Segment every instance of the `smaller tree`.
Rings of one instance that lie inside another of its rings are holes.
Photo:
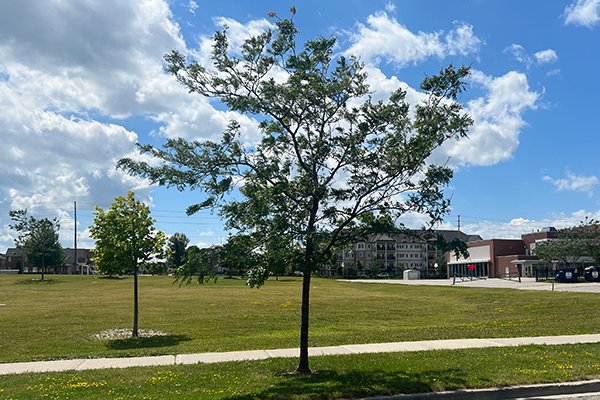
[[[573,263],[577,263],[581,257],[585,256],[585,246],[583,241],[564,237],[563,238],[559,237],[559,238],[538,243],[535,248],[535,254],[541,259],[548,262],[557,262],[564,266],[569,266]]]
[[[275,276],[277,281],[279,276],[285,275],[297,269],[301,269],[302,255],[302,250],[292,242],[292,240],[284,235],[273,238],[264,245],[263,256],[266,270],[271,274]]]
[[[264,261],[263,256],[259,250],[260,242],[252,235],[239,234],[235,236],[230,236],[227,241],[220,249],[219,254],[219,258],[221,266],[231,271],[236,271],[241,275],[246,275],[246,272],[255,267],[260,267],[264,273]],[[257,276],[267,275],[259,273]]]
[[[600,221],[593,219],[586,218],[583,222],[582,220],[579,225],[561,230],[559,233],[559,237],[574,241],[578,241],[584,256],[593,258],[596,265],[600,265]]]
[[[177,232],[170,237],[168,241],[167,258],[167,267],[175,269],[185,264],[187,260],[186,250],[189,244],[190,240],[185,234]]]
[[[17,247],[23,249],[26,258],[30,263],[41,271],[41,279],[44,280],[47,267],[53,267],[60,266],[64,261],[65,255],[59,240],[58,230],[60,229],[59,221],[55,218],[51,220],[47,218],[39,219],[27,215],[27,210],[9,211],[9,215],[15,223],[9,227],[19,232],[19,235],[15,241]]]
[[[199,283],[204,284],[208,280],[215,278],[215,269],[220,263],[220,247],[201,248],[201,249],[194,245],[187,248],[186,255],[186,262],[177,268],[175,272],[176,281],[183,283],[190,283],[194,277],[197,277]]]
[[[130,192],[124,197],[117,197],[106,213],[101,207],[95,207],[94,225],[90,227],[91,237],[97,241],[94,251],[96,255],[95,260],[98,269],[102,272],[109,275],[133,272],[134,280],[134,317],[132,335],[138,337],[138,276],[139,266],[161,257],[166,243],[166,235],[154,228],[155,220],[150,217],[150,210],[148,206],[134,199],[134,193]]]

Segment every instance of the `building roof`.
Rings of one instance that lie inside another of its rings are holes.
[[[24,252],[23,249],[19,248],[8,248],[5,254],[5,256],[24,256]]]
[[[457,238],[465,242],[478,241],[482,240],[482,237],[479,235],[470,235],[460,231],[452,230],[436,230],[435,232],[443,237],[447,241],[451,241]]]

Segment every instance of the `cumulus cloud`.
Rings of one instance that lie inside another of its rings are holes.
[[[522,129],[525,125],[524,112],[535,109],[540,95],[536,92],[530,90],[527,78],[525,74],[513,71],[499,77],[488,76],[480,71],[472,70],[471,81],[474,85],[481,86],[486,92],[484,96],[469,101],[466,106],[466,111],[475,121],[468,134],[469,138],[465,140],[446,142],[440,151],[451,158],[452,164],[492,165],[511,158],[519,144],[519,139]]]
[[[481,43],[480,39],[473,33],[473,27],[465,23],[456,23],[456,28],[446,33],[442,31],[414,33],[384,12],[380,12],[367,17],[367,25],[359,24],[356,33],[351,35],[352,46],[344,53],[360,56],[366,62],[376,62],[382,58],[386,61],[400,67],[421,62],[431,57],[443,58],[449,55],[465,55],[477,52]]]
[[[520,134],[526,123],[524,117],[525,111],[536,110],[540,94],[530,89],[526,75],[513,70],[499,77],[489,76],[478,70],[472,70],[469,80],[471,84],[484,90],[483,95],[473,99],[466,104],[465,110],[475,121],[468,134],[469,138],[456,141],[449,141],[435,151],[430,161],[436,163],[448,163],[455,167],[462,165],[493,165],[511,158],[518,147]],[[400,87],[407,92],[406,99],[413,107],[425,100],[425,93],[412,87],[395,76],[388,77],[378,68],[368,64],[365,68],[368,75],[367,81],[370,86],[375,101],[388,99],[390,94]]]
[[[192,96],[163,70],[162,56],[172,49],[188,51],[166,1],[162,0],[84,2],[80,3],[49,1],[42,7],[34,0],[0,3],[0,122],[3,129],[3,155],[0,159],[0,247],[12,246],[13,233],[8,231],[8,209],[27,208],[37,217],[61,217],[61,238],[70,244],[73,224],[70,218],[73,199],[86,208],[89,214],[94,204],[106,206],[116,197],[134,189],[144,201],[151,201],[149,187],[146,181],[134,178],[115,169],[116,160],[128,156],[138,157],[135,144],[140,138],[139,133],[125,127],[129,117],[150,121],[158,134],[171,137],[180,136],[196,139],[215,138],[225,129],[229,119],[237,119],[241,122],[246,140],[250,142],[256,139],[257,125],[253,120],[216,109],[200,96]],[[234,42],[245,32],[253,33],[266,25],[264,20],[243,25],[231,20],[222,19],[215,22],[229,24]]]
[[[600,0],[576,0],[566,7],[563,15],[565,24],[570,25],[568,24],[584,26],[591,28],[597,24],[600,20]]]
[[[571,191],[588,193],[589,196],[593,195],[593,189],[600,182],[596,176],[585,176],[577,175],[567,170],[565,178],[553,178],[549,176],[544,176],[542,181],[548,182],[555,186],[558,191]]]

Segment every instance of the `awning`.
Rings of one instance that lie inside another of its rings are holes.
[[[485,259],[469,259],[454,261],[449,262],[448,265],[468,264],[481,263],[487,263],[491,262],[491,259],[487,258]]]

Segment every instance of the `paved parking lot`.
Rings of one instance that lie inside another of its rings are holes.
[[[454,286],[467,287],[490,288],[506,288],[522,290],[560,291],[600,293],[600,282],[570,283],[555,283],[543,281],[537,283],[534,278],[521,278],[521,282],[516,279],[503,279],[493,278],[485,279],[461,280],[457,278]],[[391,279],[358,279],[354,280],[343,280],[349,282],[388,284],[420,285],[439,286],[453,286],[454,279],[425,279],[413,280]]]

